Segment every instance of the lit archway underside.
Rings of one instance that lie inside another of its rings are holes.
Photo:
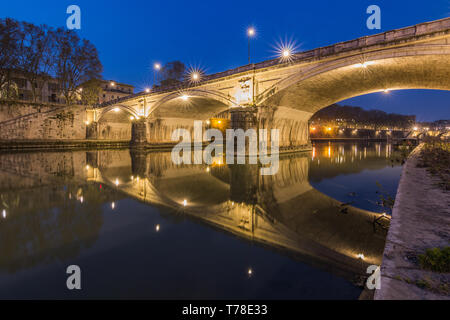
[[[341,67],[336,66],[337,62],[327,65],[322,65],[306,73],[297,74],[280,82],[277,86],[281,89],[275,94],[260,102],[261,105],[277,107],[286,107],[313,114],[319,110],[339,101],[366,94],[383,91],[387,89],[391,90],[410,89],[427,89],[450,90],[450,48],[447,48],[448,54],[424,55],[411,55],[375,60],[370,60],[370,56],[364,60],[372,62],[364,68],[357,59]]]

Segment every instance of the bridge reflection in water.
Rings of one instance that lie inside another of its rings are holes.
[[[352,207],[327,196],[312,187],[308,181],[309,166],[318,151],[281,156],[278,174],[271,176],[261,176],[258,165],[227,165],[221,157],[212,165],[174,165],[171,160],[170,153],[149,153],[126,150],[98,150],[84,152],[58,153],[20,153],[0,155],[0,191],[6,216],[0,224],[0,269],[15,271],[47,260],[69,257],[76,257],[84,247],[89,247],[95,242],[103,223],[102,206],[106,203],[113,207],[118,199],[132,198],[157,208],[164,213],[188,218],[285,253],[307,263],[349,278],[357,274],[364,274],[367,266],[371,264],[380,265],[386,232],[372,223],[380,214]],[[361,162],[379,156],[376,148],[363,158],[356,160]],[[57,216],[54,211],[55,207],[61,207],[61,215]],[[78,208],[77,203],[84,203],[84,209]]]

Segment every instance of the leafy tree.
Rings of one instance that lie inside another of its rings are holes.
[[[167,86],[173,86],[181,83],[183,79],[185,72],[186,69],[185,64],[179,61],[172,61],[174,62],[169,62],[164,65],[161,69],[160,73],[161,77],[160,85],[164,87]]]
[[[102,91],[101,82],[100,80],[96,79],[92,79],[83,83],[79,89],[78,90],[80,93],[81,102],[85,105],[87,105],[91,106],[97,103],[98,103],[98,98]]]

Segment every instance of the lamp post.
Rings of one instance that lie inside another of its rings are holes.
[[[251,37],[252,39],[255,35],[255,29],[253,27],[249,27],[247,30],[248,42],[248,62],[250,65],[251,61],[251,56],[250,45]]]
[[[159,63],[155,63],[154,66],[154,86],[156,86],[157,76],[158,71],[161,69],[161,64]]]

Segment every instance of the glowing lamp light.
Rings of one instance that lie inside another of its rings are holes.
[[[90,166],[88,165],[86,165],[86,170],[89,170]]]
[[[149,93],[150,91],[149,87],[148,89],[147,87],[145,90],[146,93]]]
[[[85,121],[85,124],[88,125],[89,125],[90,122],[89,121]]]
[[[114,87],[115,86],[115,82],[111,81],[110,84],[110,86]]]
[[[366,61],[368,62],[359,63],[354,65],[354,67],[361,68],[366,68],[370,65],[372,65],[376,62],[372,61]]]
[[[312,127],[311,130],[314,131],[317,129],[314,127]]]
[[[249,37],[253,37],[254,36],[256,32],[254,28],[253,27],[249,27],[247,30],[247,34]]]
[[[158,223],[155,227],[155,231],[158,232],[160,231],[160,226]]]
[[[282,54],[284,58],[288,58],[291,54],[290,50],[286,49],[284,50],[283,50]]]
[[[154,66],[155,71],[156,70],[160,70],[161,68],[161,64],[159,63],[155,63]]]
[[[364,254],[360,253],[357,255],[357,257],[358,259],[365,260],[365,258]]]
[[[200,79],[200,76],[198,72],[194,72],[191,77],[192,77],[192,80],[196,81]]]
[[[247,274],[250,276],[252,276],[253,272],[252,268],[250,268],[247,270]]]
[[[119,112],[120,110],[121,109],[117,107],[113,109],[115,113],[116,112]]]
[[[2,212],[2,217],[5,218],[6,218],[6,214],[7,216],[5,208]]]
[[[221,120],[220,121],[219,119],[218,124],[221,124]]]
[[[328,126],[327,131],[331,131],[332,129],[333,128],[329,127]]]
[[[111,205],[112,210],[116,209],[115,208],[115,202],[112,202]]]
[[[115,180],[115,185],[118,186],[119,184],[119,180],[117,177]]]
[[[135,119],[134,116],[130,116],[130,120],[134,120]]]
[[[185,198],[183,201],[183,206],[187,206],[187,201]]]
[[[186,95],[182,95],[181,98],[183,101],[187,101],[189,97]]]
[[[387,93],[391,92],[390,91],[389,89],[386,89],[382,92]]]
[[[418,127],[415,127],[413,128],[415,132],[416,131],[418,130]]]

